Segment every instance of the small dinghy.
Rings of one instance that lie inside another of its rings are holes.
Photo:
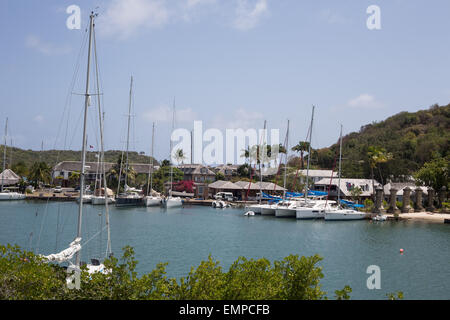
[[[387,220],[387,216],[383,215],[379,215],[372,217],[372,220],[375,221],[385,221]]]
[[[249,211],[245,213],[244,216],[254,216],[255,214],[255,212],[251,211]]]

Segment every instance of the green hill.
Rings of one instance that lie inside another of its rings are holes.
[[[52,167],[59,162],[64,161],[81,161],[81,151],[61,150],[47,150],[41,151],[25,150],[18,148],[7,147],[6,163],[10,168],[12,159],[12,167],[20,161],[24,162],[28,169],[34,162],[43,161]],[[150,163],[150,157],[136,152],[129,152],[129,163]],[[113,150],[105,151],[105,160],[108,162],[117,162],[123,151]],[[96,152],[87,152],[86,159],[88,161],[97,161]],[[3,162],[3,144],[0,148],[0,168],[2,168]],[[154,160],[155,166],[159,163],[155,160]]]
[[[383,148],[394,156],[392,160],[379,165],[375,172],[375,179],[381,182],[389,178],[401,181],[405,176],[409,176],[422,167],[424,163],[436,157],[445,157],[450,155],[450,104],[445,106],[432,105],[429,109],[412,113],[408,112],[402,112],[380,122],[376,122],[361,127],[360,131],[351,133],[343,137],[343,150],[342,173],[344,177],[363,178],[370,178],[370,171],[367,154],[369,146],[374,146]],[[330,147],[317,150],[313,153],[312,162],[318,167],[332,169],[339,146],[335,144]]]

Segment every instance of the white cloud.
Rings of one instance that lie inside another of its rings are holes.
[[[220,114],[216,115],[212,122],[213,127],[221,129],[236,129],[240,128],[245,130],[253,128],[255,129],[262,128],[263,124],[263,114],[259,112],[255,111],[251,111],[247,109],[242,108],[238,108],[233,112],[227,113],[227,115]]]
[[[44,117],[41,115],[36,115],[33,119],[35,122],[40,124],[44,121]]]
[[[144,113],[144,118],[149,121],[153,122],[165,122],[172,123],[173,111],[172,107],[166,106],[160,106],[156,108],[149,110]],[[177,107],[175,114],[175,123],[186,122],[191,122],[196,120],[196,115],[194,111],[190,108],[178,109]]]
[[[102,34],[110,36],[116,36],[122,39],[127,38],[136,33],[145,29],[160,27],[168,23],[169,17],[169,12],[166,6],[166,0],[113,0],[107,9],[105,15],[100,16],[99,30]]]
[[[186,2],[187,7],[192,8],[201,5],[211,4],[216,3],[216,0],[187,0],[187,4]]]
[[[43,41],[38,37],[34,35],[29,35],[26,39],[24,44],[28,47],[38,51],[39,52],[46,55],[55,55],[66,54],[70,52],[71,48],[68,46],[61,46],[46,42]]]
[[[349,22],[350,21],[341,14],[338,12],[330,10],[332,9],[327,9],[321,12],[320,13],[319,18],[324,21],[325,21],[330,24],[344,24]]]
[[[256,2],[248,0],[238,0],[238,5],[236,9],[236,17],[233,25],[236,29],[243,30],[248,30],[254,28],[259,22],[261,18],[268,14],[268,7],[267,0],[256,0]]]
[[[361,94],[361,95],[348,101],[347,106],[351,108],[368,109],[380,108],[383,107],[383,104],[376,100],[374,96],[369,94]]]

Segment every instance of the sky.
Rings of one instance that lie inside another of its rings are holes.
[[[91,9],[98,13],[95,28],[102,103],[105,113],[105,149],[125,149],[130,78],[134,78],[130,150],[151,154],[152,123],[156,121],[154,154],[157,159],[168,158],[174,97],[176,102],[176,127],[192,129],[194,120],[202,120],[204,129],[261,128],[265,119],[269,128],[280,130],[280,140],[284,139],[287,119],[290,119],[290,144],[306,138],[311,116],[311,106],[316,105],[311,146],[317,148],[329,146],[338,140],[340,124],[344,127],[344,134],[359,130],[361,126],[384,119],[402,111],[413,112],[436,104],[448,104],[450,100],[450,83],[447,79],[450,62],[450,3],[445,0],[435,0],[431,6],[427,1],[411,0],[320,0],[114,0],[108,1],[66,0],[1,0],[0,5],[0,37],[2,44],[0,52],[0,129],[8,116],[8,144],[25,149],[67,149],[80,150],[86,74],[87,49],[83,47]],[[96,109],[90,106],[88,116],[88,144],[98,149],[99,139]],[[81,8],[81,29],[69,29],[65,23],[71,15],[65,11],[71,4]],[[380,29],[370,30],[366,22],[372,15],[366,11],[371,4],[380,7]]]

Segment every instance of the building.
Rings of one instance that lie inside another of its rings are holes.
[[[224,165],[220,165],[213,168],[212,169],[216,174],[219,173],[220,173],[224,176],[226,180],[230,180],[233,176],[237,176],[238,174],[238,169],[240,166],[241,165],[222,164]]]
[[[333,178],[330,187],[330,178],[325,178],[320,180],[313,185],[313,190],[320,191],[329,192],[329,197],[332,199],[336,199],[340,189],[340,194],[341,198],[351,198],[352,194],[351,191],[358,186],[361,191],[359,198],[366,199],[371,198],[374,192],[373,188],[372,179],[355,179],[341,178],[339,187],[339,179]],[[374,183],[375,189],[379,184],[375,179]]]
[[[211,182],[215,180],[215,173],[206,166],[199,164],[182,164],[175,167],[182,171],[184,175],[184,179],[183,180],[193,181],[196,183],[206,183]]]
[[[320,170],[310,169],[309,172],[306,170],[299,170],[300,181],[303,185],[306,181],[307,172],[309,175],[309,179],[312,184],[316,183],[323,179],[327,179],[330,180],[333,174],[333,179],[338,177],[338,173],[337,172],[333,172],[333,170]]]
[[[54,166],[52,172],[52,177],[54,180],[58,179],[62,180],[62,186],[68,186],[69,184],[70,177],[72,173],[81,173],[81,161],[63,161]],[[86,162],[85,171],[85,181],[88,183],[95,182],[97,174],[101,172],[101,164],[97,162]],[[151,168],[151,164],[129,164],[137,174],[144,174],[148,175]],[[108,172],[112,169],[115,163],[105,163],[105,171]],[[154,166],[153,169],[155,171],[160,167]]]
[[[394,188],[398,190],[396,194],[396,201],[398,201],[402,202],[403,200],[403,191],[407,186],[411,189],[413,194],[415,192],[414,190],[418,188],[415,184],[414,182],[402,182],[396,183],[390,182],[383,186],[384,194],[384,199],[389,202],[390,196],[390,189]],[[422,186],[419,187],[422,189],[424,195],[428,195],[428,187]]]
[[[10,169],[5,169],[0,175],[0,186],[7,186],[14,185],[20,182],[21,177],[19,176]]]
[[[217,192],[232,192],[235,197],[241,200],[248,198],[250,200],[254,200],[261,191],[268,194],[275,195],[282,195],[285,190],[284,188],[275,184],[271,182],[257,182],[239,181],[234,183],[227,181],[220,180],[208,185],[209,193],[209,197],[213,198]]]

